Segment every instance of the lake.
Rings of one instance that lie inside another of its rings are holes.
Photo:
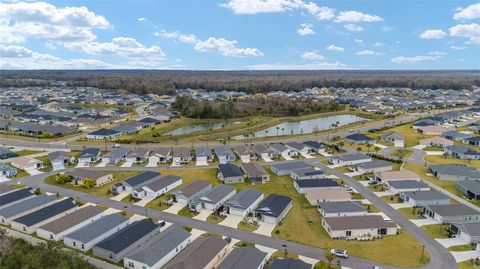
[[[282,123],[260,131],[254,133],[255,137],[269,137],[283,135],[303,134],[314,133],[315,131],[319,131],[326,130],[353,123],[368,119],[354,115],[339,115],[337,116],[333,116],[325,117],[314,119],[298,121],[291,121]],[[245,135],[238,135],[240,136],[231,137],[236,140],[240,140],[245,139]]]
[[[165,134],[170,135],[182,135],[187,134],[198,131],[211,130],[209,129],[214,130],[226,127],[237,124],[239,124],[242,122],[219,122],[215,123],[194,124],[187,124],[181,127]]]

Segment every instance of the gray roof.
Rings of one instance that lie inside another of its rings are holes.
[[[432,171],[441,175],[463,176],[466,177],[471,178],[480,179],[480,171],[472,167],[467,166],[463,164],[437,164],[435,165],[430,165],[429,168]]]
[[[474,194],[479,195],[480,195],[480,181],[478,180],[463,180],[465,181],[460,181],[456,182],[456,185],[460,186],[466,189]]]
[[[222,175],[225,178],[232,177],[236,177],[243,176],[243,173],[241,169],[237,165],[230,163],[226,163],[228,164],[220,164],[218,165],[219,171]]]
[[[234,248],[226,258],[222,262],[216,269],[251,269],[258,268],[267,255],[267,253],[261,251],[254,247],[240,247]]]
[[[382,138],[392,138],[405,139],[405,138],[402,134],[398,133],[391,131],[393,132],[387,132],[382,134],[381,137]]]
[[[153,180],[160,177],[162,175],[158,172],[150,171],[146,171],[131,177],[125,180],[122,184],[125,184],[131,186],[135,188],[140,185],[148,183]]]
[[[455,154],[468,155],[472,155],[476,156],[480,155],[480,152],[477,151],[469,147],[464,145],[459,145],[461,146],[449,146],[445,148],[448,150],[449,150]]]
[[[73,198],[67,198],[43,208],[21,217],[13,220],[15,222],[23,224],[28,227],[33,225],[39,223],[73,208],[77,206]]]
[[[211,185],[211,183],[207,181],[203,180],[196,180],[183,187],[183,188],[175,192],[176,195],[181,194],[185,196],[186,197],[190,197],[194,195],[200,191]]]
[[[110,251],[114,253],[119,253],[123,250],[129,246],[133,244],[154,230],[159,228],[159,225],[152,222],[148,220],[143,219],[132,223],[126,227],[118,231],[109,237],[97,244],[95,247]]]
[[[236,188],[230,185],[226,185],[222,184],[216,186],[199,199],[202,201],[207,202],[214,204],[218,203],[218,202],[224,198],[233,191],[233,193],[236,189]]]
[[[276,194],[270,194],[268,197],[261,202],[259,204],[255,209],[254,211],[268,216],[279,217],[284,210],[292,203],[292,199],[290,197]]]
[[[147,187],[153,191],[157,191],[167,187],[168,186],[180,180],[181,180],[181,178],[177,176],[173,175],[167,175],[162,177],[144,186]]]
[[[371,169],[383,167],[392,166],[392,163],[388,162],[389,161],[379,160],[375,160],[377,161],[372,161],[359,164],[358,166],[364,169]]]
[[[98,215],[103,212],[103,209],[97,206],[88,206],[81,208],[74,212],[58,219],[48,223],[39,228],[51,232],[57,234],[62,232],[69,228],[81,223],[86,220]]]
[[[313,176],[317,175],[321,175],[325,174],[320,170],[317,170],[311,167],[307,167],[309,168],[305,168],[294,170],[291,173],[298,176],[299,177]]]
[[[469,137],[469,135],[455,131],[445,131],[447,132],[443,132],[442,135],[444,137],[450,137],[454,138],[463,139]]]
[[[166,255],[177,248],[180,244],[191,236],[184,228],[177,224],[173,224],[167,228],[163,231],[152,238],[145,244],[144,244],[137,250],[131,254],[127,256],[127,258],[146,264],[151,267]]]
[[[226,155],[234,155],[231,149],[228,147],[224,145],[219,145],[215,147],[215,153],[217,156]]]
[[[337,202],[323,202],[318,204],[320,208],[321,208],[327,213],[336,213],[357,212],[367,212],[367,210],[360,201],[339,201]]]
[[[405,195],[415,200],[429,200],[446,199],[450,199],[449,197],[435,190],[431,190],[427,191],[419,191],[401,192]]]
[[[0,171],[5,171],[16,170],[15,168],[8,165],[4,163],[0,163]]]
[[[306,147],[305,145],[297,142],[288,142],[284,144],[287,146],[293,148],[297,150],[301,150]]]
[[[176,257],[166,264],[163,268],[166,269],[181,269],[202,268],[206,267],[220,252],[220,251],[226,247],[227,242],[218,236],[202,236],[192,242],[189,246],[179,253]]]
[[[86,243],[91,241],[101,235],[115,227],[125,222],[128,222],[128,218],[119,214],[111,214],[103,217],[75,231],[67,235],[66,237]]]
[[[430,187],[426,184],[420,181],[416,180],[394,180],[392,181],[387,181],[387,184],[391,186],[396,189],[416,189],[426,188]]]
[[[263,153],[272,153],[273,151],[272,149],[263,144],[255,144],[253,147],[254,152],[259,155],[261,155]]]
[[[173,156],[176,157],[191,157],[191,149],[189,148],[180,148],[176,147],[178,148],[174,148],[173,152]]]
[[[322,179],[309,179],[299,180],[295,180],[295,182],[299,187],[300,188],[309,188],[328,187],[339,187],[340,185],[335,181],[329,178],[324,178]]]
[[[474,215],[480,215],[480,211],[475,210],[472,208],[462,204],[449,204],[447,205],[433,205],[426,207],[428,208],[433,212],[441,216],[455,216]]]
[[[278,170],[283,171],[287,170],[291,171],[300,169],[305,168],[310,168],[310,165],[302,161],[295,161],[291,162],[287,162],[271,165],[271,168],[275,168]]]
[[[0,206],[3,206],[14,202],[18,200],[26,198],[30,196],[33,196],[33,190],[29,187],[21,189],[20,189],[13,191],[0,195]]]
[[[212,155],[211,149],[207,147],[196,147],[195,150],[195,154],[197,157],[200,156],[204,156],[211,157]]]
[[[270,269],[312,269],[312,264],[305,263],[304,261],[296,259],[292,259],[288,258],[286,259],[274,259],[272,263],[269,268]]]
[[[49,153],[48,156],[49,161],[52,162],[59,159],[63,161],[64,160],[68,160],[70,159],[70,155],[66,152],[62,151],[54,151]]]
[[[226,206],[243,210],[247,209],[250,206],[260,197],[264,194],[261,191],[253,189],[244,189],[233,196],[226,204]]]
[[[337,158],[344,161],[352,161],[365,159],[369,159],[370,157],[362,153],[353,153],[349,154],[346,154],[338,156]]]
[[[383,217],[379,215],[366,215],[362,216],[356,216],[334,217],[325,217],[324,221],[328,223],[328,224],[332,230],[341,230],[360,229],[377,228],[381,228],[396,227],[396,224],[390,221],[385,221]]]
[[[125,148],[119,147],[121,148],[116,148],[111,151],[104,156],[106,158],[121,158],[127,156],[127,155],[130,151],[130,150]]]
[[[15,216],[24,212],[41,206],[49,203],[57,199],[52,195],[40,195],[23,201],[6,207],[1,209],[0,211],[0,215],[4,217],[5,218],[9,218]]]
[[[255,178],[258,177],[269,175],[268,174],[263,168],[263,167],[258,164],[249,162],[251,163],[242,163],[241,165],[242,169],[245,173],[248,178],[255,177]]]
[[[285,145],[278,143],[272,143],[274,144],[270,144],[270,148],[271,148],[276,151],[278,152],[282,152],[286,150],[288,150],[288,149]]]
[[[82,158],[96,157],[99,154],[101,154],[101,152],[99,148],[85,148],[81,153],[79,157]]]
[[[454,223],[453,225],[457,227],[460,230],[466,233],[472,237],[480,237],[480,223]]]

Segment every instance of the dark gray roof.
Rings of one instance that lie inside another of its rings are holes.
[[[52,162],[55,160],[59,159],[64,160],[68,160],[70,159],[70,155],[66,152],[62,151],[54,151],[49,153],[48,156],[49,161]]]
[[[480,215],[480,211],[475,210],[472,208],[462,204],[449,204],[447,205],[434,205],[428,206],[429,209],[437,214],[441,216],[454,216],[473,215]]]
[[[241,166],[247,177],[259,177],[263,176],[268,175],[268,174],[261,165],[255,163],[249,162],[251,163],[242,163]]]
[[[167,187],[168,186],[180,180],[181,180],[181,178],[177,176],[173,175],[165,175],[167,176],[163,176],[158,179],[153,181],[154,182],[149,183],[146,185],[144,186],[150,188],[151,190],[156,192],[157,191]]]
[[[325,178],[321,179],[309,179],[299,180],[295,180],[295,183],[301,188],[306,188],[325,187],[336,187],[340,186],[337,182],[329,178]]]
[[[24,212],[41,206],[45,204],[47,204],[55,200],[55,196],[51,195],[40,195],[23,201],[6,207],[1,209],[0,211],[0,215],[4,217],[5,218],[9,218],[15,216]]]
[[[228,164],[219,164],[218,167],[220,172],[223,176],[224,178],[233,177],[243,176],[243,173],[241,169],[237,165],[230,163],[226,163]]]
[[[34,195],[33,190],[29,187],[21,189],[20,189],[7,193],[0,195],[0,206],[3,206],[11,203]]]
[[[259,250],[254,247],[240,247],[234,248],[231,252],[222,262],[216,269],[253,269],[258,268],[267,255],[268,254]]]
[[[479,195],[480,195],[480,180],[463,180],[465,181],[460,181],[456,182],[456,185],[460,186],[466,189],[474,194]]]
[[[126,180],[123,182],[133,187],[143,184],[156,178],[161,176],[160,173],[152,171],[145,171]]]
[[[226,247],[227,242],[218,236],[203,236],[193,241],[187,248],[186,248],[181,252],[173,259],[162,268],[165,269],[181,269],[202,268],[206,267],[220,252],[220,251]]]
[[[268,197],[261,202],[259,204],[255,209],[254,211],[268,216],[279,217],[281,214],[285,209],[292,201],[293,200],[289,197],[285,196],[276,194],[270,194]]]
[[[274,259],[272,263],[269,268],[270,269],[312,269],[312,265],[304,262],[305,261],[295,259],[291,259],[287,258],[289,259]]]
[[[367,212],[367,210],[360,201],[339,201],[337,202],[323,202],[318,204],[320,208],[321,208],[327,213],[333,213],[360,212]]]
[[[365,169],[371,169],[383,167],[390,166],[393,164],[387,161],[381,160],[375,160],[377,161],[372,161],[359,164],[358,166]]]
[[[82,158],[95,157],[101,152],[100,149],[96,148],[88,148],[84,150],[83,150],[80,155],[79,157]]]
[[[75,168],[75,169],[67,171],[65,171],[65,175],[68,175],[74,177],[82,178],[97,179],[105,176],[111,174],[106,172],[101,171],[93,170],[82,168]]]
[[[454,223],[453,225],[457,227],[460,230],[466,233],[472,237],[480,237],[480,223]]]
[[[128,258],[148,265],[152,266],[156,263],[166,255],[177,248],[181,243],[190,237],[190,233],[187,232],[184,228],[177,224],[173,224],[160,233],[143,245],[137,250],[128,256]]]
[[[128,218],[119,214],[109,214],[71,233],[66,236],[66,237],[86,243],[96,238],[104,233],[121,224],[128,221]]]
[[[218,202],[224,198],[233,191],[237,190],[236,189],[236,188],[230,185],[226,185],[222,184],[218,185],[213,188],[203,196],[199,199],[202,201],[208,202],[214,204],[218,203]]]
[[[284,145],[279,143],[272,143],[274,144],[270,144],[270,148],[271,148],[279,152],[282,152],[289,149]]]
[[[321,149],[325,147],[324,145],[318,142],[314,141],[304,141],[303,144],[314,149]]]
[[[97,206],[88,206],[81,208],[74,212],[58,219],[48,223],[39,228],[51,232],[57,234],[62,232],[93,217],[98,215],[103,212],[103,209]]]
[[[403,194],[404,194],[411,198],[415,200],[430,200],[445,199],[449,199],[449,197],[435,190],[432,190],[428,191],[417,191],[403,192]]]
[[[76,207],[75,202],[73,198],[67,198],[65,199],[31,213],[21,217],[12,221],[23,224],[28,227],[40,222],[44,221],[61,213]]]
[[[203,180],[196,180],[187,185],[181,189],[175,192],[175,194],[180,194],[180,193],[186,197],[190,197],[194,195],[212,184],[207,181]]]
[[[463,176],[471,178],[476,178],[480,179],[480,171],[472,167],[469,167],[463,164],[434,164],[429,166],[430,170],[441,175]]]
[[[338,156],[338,158],[344,161],[351,161],[365,159],[371,158],[370,157],[362,153],[352,153],[350,154],[346,154]]]
[[[257,199],[263,195],[261,191],[253,189],[244,189],[233,196],[226,204],[227,206],[243,210],[246,209],[254,203]]]
[[[96,130],[89,133],[89,135],[95,135],[104,136],[108,136],[112,135],[119,134],[119,131],[112,129],[98,129],[100,130]]]
[[[129,246],[133,244],[146,235],[159,227],[158,225],[148,220],[139,220],[129,225],[97,244],[96,247],[116,253],[120,252]]]
[[[317,170],[311,167],[307,168],[305,168],[294,170],[290,173],[292,173],[300,177],[311,176],[320,175],[324,174],[321,170]]]
[[[106,158],[118,158],[125,157],[130,151],[129,149],[123,148],[119,147],[121,148],[116,148],[111,151],[104,156]]]
[[[276,168],[278,170],[287,170],[291,171],[300,169],[305,168],[310,168],[310,165],[302,161],[293,161],[291,162],[287,162],[271,165],[272,168]]]
[[[356,133],[354,134],[352,134],[345,137],[347,139],[357,141],[374,141],[374,139],[362,134]]]
[[[356,216],[334,217],[325,217],[324,221],[328,223],[328,224],[332,230],[343,230],[358,229],[379,228],[396,227],[396,224],[390,221],[385,221],[382,216],[378,215],[365,215],[363,216]]]
[[[400,189],[415,189],[428,188],[428,185],[420,181],[414,180],[394,180],[392,181],[387,181],[388,185],[392,186],[393,188]]]

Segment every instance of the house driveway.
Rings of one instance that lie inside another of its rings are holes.
[[[424,145],[417,145],[412,147],[413,149],[417,149],[421,150],[427,146]]]
[[[301,153],[301,157],[302,156],[306,159],[313,159],[314,157],[309,154],[305,153]]]
[[[232,214],[228,215],[227,216],[223,221],[218,224],[223,225],[228,227],[237,228],[238,224],[243,220],[243,217],[235,215],[230,215]]]
[[[274,161],[270,158],[268,157],[264,157],[266,158],[263,158],[264,162],[272,162]]]
[[[320,261],[312,258],[311,258],[299,255],[299,259],[309,264],[315,265],[315,264],[319,262]],[[288,245],[287,247],[287,252],[288,250]],[[344,268],[346,267],[342,267],[342,269]]]
[[[244,163],[249,163],[252,161],[248,158],[241,158],[241,161]]]
[[[291,156],[285,155],[281,155],[284,159],[288,161],[293,160],[293,158],[289,157]]]
[[[87,164],[82,163],[78,163],[76,167],[77,168],[82,168],[89,167],[89,165]]]
[[[191,234],[191,240],[192,242],[206,232],[201,230],[196,229],[192,229]]]
[[[212,211],[206,210],[201,210],[198,215],[197,215],[192,218],[204,221],[206,221],[207,217],[212,214]]]
[[[31,169],[27,169],[26,172],[33,176],[34,175],[38,175],[44,173],[40,171],[35,168]]]
[[[271,248],[260,245],[256,245],[255,247],[261,251],[266,252],[267,254],[267,259],[269,259],[272,254],[278,250]]]
[[[433,219],[429,218],[425,219],[415,219],[409,220],[417,226],[419,227],[427,225],[438,224],[439,224],[439,222]]]
[[[146,197],[144,198],[139,201],[133,204],[135,205],[144,207],[144,206],[156,198],[150,197]]]
[[[0,182],[4,182],[9,180],[9,179],[3,176],[0,176]]]
[[[362,172],[355,171],[353,172],[346,173],[344,174],[350,177],[352,177],[363,174]]]
[[[187,205],[184,204],[176,203],[173,204],[173,205],[168,208],[162,211],[169,213],[176,214],[177,214],[179,210],[180,210]]]
[[[392,204],[388,204],[395,209],[408,208],[412,208],[413,206],[412,204],[408,203],[390,203]]]
[[[383,191],[379,192],[372,192],[379,197],[382,197],[392,195],[392,193],[388,191]]]
[[[437,241],[441,244],[446,248],[448,248],[452,246],[463,245],[465,245],[469,243],[460,238],[447,238],[445,239],[434,239]]]
[[[444,154],[444,152],[442,151],[425,151],[426,155],[433,155],[440,156]]]
[[[134,164],[133,163],[132,161],[124,161],[126,162],[122,164],[121,167],[130,167]]]
[[[271,236],[271,234],[274,229],[276,225],[267,223],[259,222],[259,228],[257,230],[253,231],[253,233],[262,234],[262,235]]]
[[[109,161],[105,159],[101,159],[103,160],[95,167],[106,167],[106,166],[108,162]]]
[[[374,146],[380,148],[380,149],[384,149],[388,147],[386,146],[381,144],[375,143]]]
[[[124,198],[128,196],[131,193],[126,192],[123,192],[119,193],[119,194],[115,196],[110,198],[111,200],[120,201]]]
[[[157,167],[157,164],[159,160],[159,157],[157,156],[151,156],[150,158],[149,156],[148,162],[146,166],[147,167]]]
[[[206,161],[201,160],[197,160],[196,162],[196,166],[204,166],[208,165],[208,162]]]
[[[480,257],[480,251],[474,250],[470,250],[472,251],[465,251],[457,252],[451,251],[451,253],[457,262],[457,263]]]

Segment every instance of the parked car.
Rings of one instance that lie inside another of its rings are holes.
[[[372,269],[384,269],[380,266],[373,266]]]
[[[344,258],[348,258],[348,255],[346,250],[342,249],[331,249],[330,253],[335,254],[335,256]]]
[[[353,192],[353,188],[347,185],[343,185],[343,188],[348,192]]]
[[[374,179],[370,179],[368,182],[368,185],[375,185],[379,184],[379,181],[378,181]]]

